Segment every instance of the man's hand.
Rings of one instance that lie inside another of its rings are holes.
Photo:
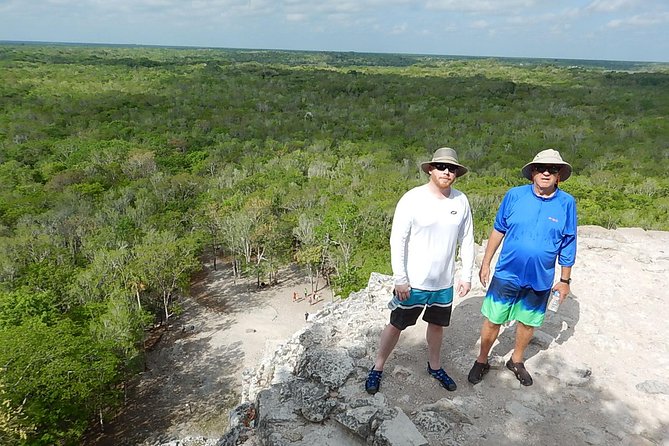
[[[471,282],[459,282],[457,286],[457,293],[459,297],[462,297],[466,295],[471,289]]]
[[[411,287],[407,284],[401,284],[399,285],[395,285],[395,293],[397,297],[400,301],[403,301],[409,298],[410,291]]]
[[[487,287],[490,276],[490,266],[487,264],[482,264],[480,269],[479,272],[479,277],[480,281],[483,286],[483,287]]]
[[[505,234],[493,228],[486,246],[484,255],[479,272],[479,278],[483,287],[488,287],[490,276],[490,265],[495,253],[501,244]]]
[[[563,302],[566,298],[570,291],[570,285],[562,282],[559,282],[554,285],[552,289],[554,290],[558,290],[560,294],[560,304],[564,303]]]

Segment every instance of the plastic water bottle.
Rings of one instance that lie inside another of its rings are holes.
[[[557,312],[560,304],[560,294],[558,290],[554,290],[552,293],[551,297],[549,300],[547,307],[548,310],[553,312]]]
[[[391,311],[399,307],[401,302],[400,301],[397,297],[395,291],[393,291],[393,295],[391,300],[389,301],[387,305],[388,307]]]

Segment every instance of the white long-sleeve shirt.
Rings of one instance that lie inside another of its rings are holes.
[[[457,245],[460,244],[460,254],[462,261],[461,281],[471,283],[475,256],[472,215],[467,197],[461,192],[452,188],[448,197],[441,198],[434,195],[425,184],[412,189],[405,193],[399,201],[395,210],[390,239],[391,253],[391,262],[395,284],[407,284],[412,288],[431,291],[443,289],[453,286]]]

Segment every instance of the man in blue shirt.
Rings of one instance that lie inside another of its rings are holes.
[[[480,382],[489,369],[488,355],[503,323],[513,320],[517,321],[515,346],[511,357],[506,364],[523,386],[531,386],[533,381],[524,364],[524,352],[533,336],[534,328],[542,325],[548,300],[553,291],[559,292],[561,303],[569,293],[572,267],[575,262],[576,250],[577,217],[575,200],[571,195],[559,189],[558,182],[568,180],[572,170],[556,150],[548,149],[538,153],[531,162],[523,166],[522,173],[532,184],[511,188],[504,197],[497,214],[486,248],[479,273],[480,282],[485,286],[489,285],[481,311],[486,318],[482,326],[480,352],[468,376],[468,380],[473,384]],[[503,239],[504,243],[490,283],[490,263]],[[561,268],[560,279],[554,285],[556,259]]]

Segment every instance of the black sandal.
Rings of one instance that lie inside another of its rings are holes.
[[[476,384],[482,381],[483,377],[489,370],[490,366],[488,362],[484,363],[480,363],[476,360],[470,371],[468,375],[468,381],[473,384]]]
[[[506,364],[506,367],[513,372],[514,372],[515,376],[520,382],[524,386],[530,386],[533,384],[533,380],[531,376],[525,367],[523,362],[513,362],[512,359],[509,359]]]

